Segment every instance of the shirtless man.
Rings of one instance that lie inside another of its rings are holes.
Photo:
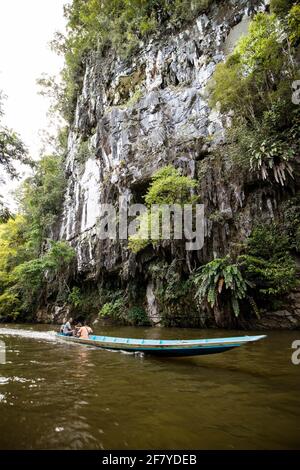
[[[81,339],[89,339],[89,335],[93,333],[92,329],[88,326],[86,322],[85,322],[83,327],[80,323],[78,326],[79,328],[77,331],[77,337]]]

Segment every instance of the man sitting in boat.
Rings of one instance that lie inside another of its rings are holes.
[[[80,339],[89,339],[89,335],[93,333],[92,329],[88,326],[86,322],[85,322],[83,327],[81,323],[80,322],[77,326],[78,329],[77,330],[76,336]]]
[[[63,321],[63,323],[61,327],[60,332],[65,336],[73,336],[73,332],[72,327],[71,325],[73,320],[71,318],[68,320],[64,318]]]

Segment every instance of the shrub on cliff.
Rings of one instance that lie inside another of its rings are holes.
[[[298,253],[300,253],[300,194],[299,191],[296,195],[283,203],[281,208],[282,212],[282,216],[280,221],[282,228],[282,232],[288,237],[290,250],[294,250]]]
[[[227,58],[226,62],[218,65],[210,85],[211,95],[211,102],[214,107],[218,101],[221,105],[221,110],[225,112],[234,109],[237,120],[241,117],[251,122],[262,116],[263,112],[268,110],[271,104],[281,99],[291,101],[291,83],[297,75],[297,70],[293,57],[294,51],[289,37],[296,29],[298,25],[285,22],[279,19],[275,14],[271,15],[259,12],[250,23],[248,34],[240,39],[232,54]]]
[[[147,314],[144,308],[140,305],[136,304],[132,304],[132,300],[128,291],[118,290],[106,290],[103,292],[104,296],[103,297],[106,301],[102,306],[98,314],[99,318],[112,320],[114,323],[126,325],[141,326],[146,326],[150,324]]]
[[[233,53],[227,58],[226,62],[218,65],[213,78],[209,86],[211,93],[211,103],[214,107],[218,102],[223,112],[234,111],[233,126],[230,132],[230,138],[229,154],[234,162],[244,166],[246,171],[256,174],[258,178],[285,185],[292,181],[295,156],[299,153],[299,136],[300,132],[299,117],[299,106],[292,104],[292,82],[300,77],[296,65],[296,45],[299,38],[299,17],[297,4],[291,8],[291,2],[277,2],[273,2],[273,14],[259,13],[255,16],[250,25],[248,34],[240,39]],[[278,16],[282,8],[290,8],[287,17]]]
[[[294,261],[289,253],[290,247],[290,240],[284,233],[281,228],[274,224],[267,226],[262,225],[254,229],[247,242],[246,254],[240,256],[238,260],[245,277],[255,288],[254,294],[258,300],[260,296],[266,299],[276,296],[286,294],[297,284],[296,273],[296,266]]]
[[[81,307],[83,303],[83,300],[81,291],[79,287],[73,287],[68,296],[68,301],[73,307],[78,308],[76,307]]]
[[[195,290],[192,278],[183,273],[183,265],[181,259],[174,258],[170,264],[165,261],[159,260],[153,262],[149,267],[149,273],[151,277],[160,318],[161,318],[161,325],[170,327],[181,326],[185,324],[197,326],[201,323],[196,305],[190,303],[195,294]]]
[[[192,190],[196,188],[197,182],[188,177],[181,175],[179,170],[174,168],[171,164],[157,171],[152,177],[152,181],[145,197],[145,202],[148,208],[155,204],[159,205],[164,204],[178,204],[182,206],[189,203],[195,202],[197,198],[192,194]]]
[[[149,326],[150,322],[146,312],[144,308],[140,306],[132,306],[132,307],[128,309],[127,316],[127,320],[129,324],[139,326]]]
[[[110,299],[106,299],[109,300],[103,304],[98,314],[100,318],[105,318],[114,320],[116,322],[121,322],[119,323],[125,322],[126,318],[126,313],[128,308],[127,305],[127,297],[125,292],[120,290],[121,291],[110,292]]]
[[[192,204],[197,201],[197,196],[193,193],[197,183],[195,180],[180,174],[179,170],[175,169],[172,165],[168,165],[155,173],[152,177],[152,181],[144,199],[148,211],[139,217],[139,228],[136,234],[129,237],[129,242],[128,246],[131,251],[137,253],[150,244],[156,244],[163,239],[162,233],[163,227],[163,216],[166,215],[170,221],[170,215],[167,211],[166,206],[177,205],[179,208],[184,206],[184,204]],[[154,240],[154,232],[158,236]]]
[[[294,1],[295,0],[271,0],[270,3],[270,8],[271,12],[276,14],[277,15],[281,16],[285,16],[289,11],[293,5]]]
[[[257,226],[248,239],[244,248],[245,253],[237,257],[235,263],[231,260],[229,255],[224,258],[218,258],[199,268],[193,279],[197,289],[196,297],[200,303],[204,301],[208,303],[211,308],[221,311],[229,302],[236,317],[240,314],[240,302],[247,302],[258,317],[262,308],[272,308],[277,298],[290,292],[297,284],[295,263],[289,252],[290,246],[290,240],[276,224]]]
[[[236,317],[238,317],[240,313],[240,306],[239,302],[245,298],[247,293],[248,281],[244,278],[238,265],[231,262],[230,257],[226,256],[225,258],[218,258],[199,268],[194,278],[194,282],[197,288],[196,297],[199,303],[207,301],[211,308],[224,306],[224,302],[228,300]]]

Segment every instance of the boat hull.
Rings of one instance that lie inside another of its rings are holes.
[[[222,353],[238,347],[244,344],[265,338],[265,336],[249,336],[233,338],[206,339],[194,340],[150,340],[93,336],[88,339],[81,339],[74,337],[66,336],[59,334],[59,338],[69,342],[87,345],[113,351],[122,351],[130,353],[142,353],[156,356],[171,357],[181,357],[206,355]]]
[[[214,354],[223,353],[238,346],[224,346],[222,347],[200,348],[188,348],[182,349],[178,348],[162,349],[157,349],[138,351],[134,349],[125,351],[135,353],[141,352],[152,356],[167,357],[187,357]]]

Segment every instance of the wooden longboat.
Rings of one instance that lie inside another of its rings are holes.
[[[248,343],[257,341],[267,337],[266,335],[254,336],[247,336],[223,338],[202,339],[188,340],[157,340],[145,339],[123,338],[103,336],[90,335],[88,339],[81,339],[71,336],[66,336],[62,334],[56,335],[64,341],[77,343],[114,351],[123,351],[133,353],[141,353],[159,356],[179,357],[182,356],[193,356],[213,354],[224,352],[241,346]]]

